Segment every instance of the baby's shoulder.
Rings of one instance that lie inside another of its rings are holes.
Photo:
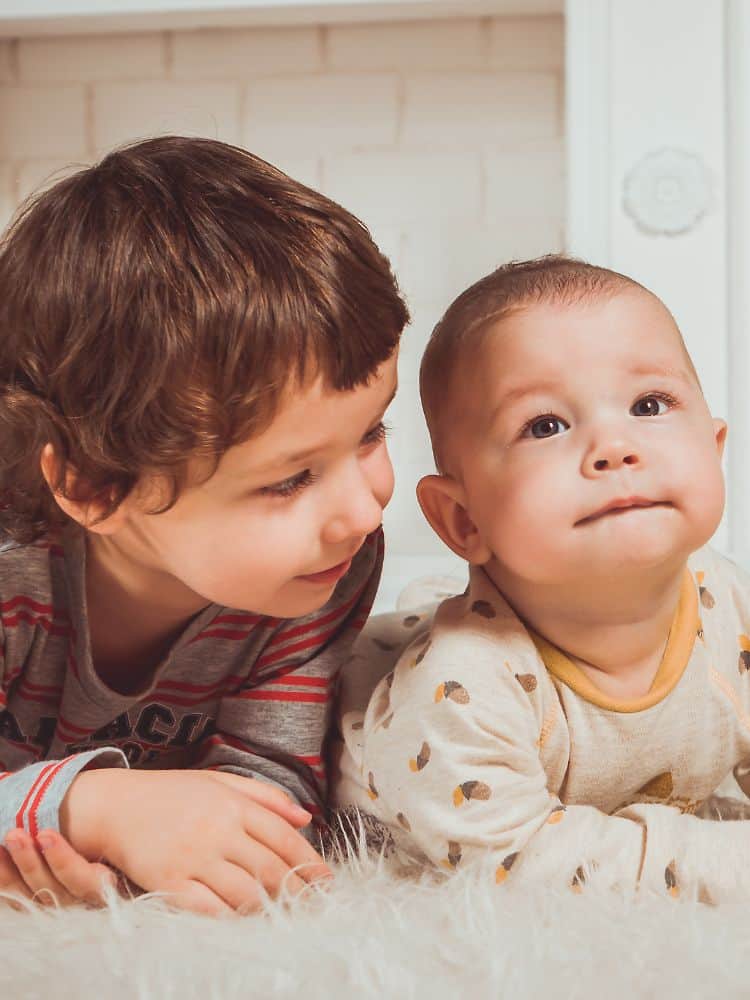
[[[519,684],[527,693],[537,690],[547,672],[527,629],[483,571],[473,568],[469,585],[465,593],[443,600],[435,610],[427,627],[422,629],[402,652],[390,683],[401,697],[407,697],[414,691],[428,684],[438,690],[458,691],[460,685],[497,691],[507,682],[515,689]]]

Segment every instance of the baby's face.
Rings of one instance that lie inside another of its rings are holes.
[[[720,461],[726,427],[722,421],[712,419],[670,314],[656,298],[634,289],[610,299],[570,306],[534,305],[499,322],[486,338],[467,389],[467,406],[475,410],[471,438],[465,440],[460,462],[468,509],[501,577],[509,574],[542,584],[605,576],[618,569],[664,565],[687,556],[711,537],[721,518],[725,494]]]

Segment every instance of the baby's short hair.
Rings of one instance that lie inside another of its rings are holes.
[[[549,303],[567,305],[614,295],[628,288],[646,290],[636,281],[620,273],[560,254],[553,254],[530,260],[508,262],[475,283],[457,297],[434,328],[423,357],[420,369],[420,393],[437,468],[444,472],[446,467],[446,443],[448,429],[455,423],[456,383],[467,371],[462,365],[472,359],[490,327],[515,311],[534,304]]]
[[[59,476],[52,489],[72,499],[97,499],[105,516],[113,512],[146,472],[164,473],[172,484],[167,510],[186,483],[188,456],[209,457],[214,469],[225,449],[263,430],[271,422],[286,389],[320,375],[328,388],[344,391],[365,384],[394,350],[409,316],[386,258],[378,250],[364,225],[336,203],[295,181],[250,152],[212,140],[169,136],[144,141],[109,153],[102,161],[63,180],[26,203],[0,243],[0,532],[21,543],[33,540],[65,520],[40,472],[40,455],[47,441],[55,448]],[[66,467],[85,485],[85,496],[69,497]]]

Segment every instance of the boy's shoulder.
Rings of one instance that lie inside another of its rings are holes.
[[[65,549],[60,537],[51,536],[24,544],[0,538],[0,604],[3,612],[11,609],[10,605],[22,603],[50,605],[59,604],[65,588],[61,586],[65,579]]]

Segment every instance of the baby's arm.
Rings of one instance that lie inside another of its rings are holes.
[[[363,770],[369,784],[370,811],[442,869],[452,869],[489,854],[495,879],[500,883],[509,876],[527,883],[577,888],[591,876],[602,885],[631,889],[639,888],[675,895],[680,892],[710,901],[750,900],[750,878],[746,858],[750,842],[750,826],[746,822],[710,823],[663,805],[635,804],[608,815],[589,805],[565,805],[549,789],[537,746],[540,724],[524,683],[505,664],[496,643],[480,641],[467,648],[460,634],[426,648],[408,650],[391,679],[380,683],[370,702],[363,730]]]

